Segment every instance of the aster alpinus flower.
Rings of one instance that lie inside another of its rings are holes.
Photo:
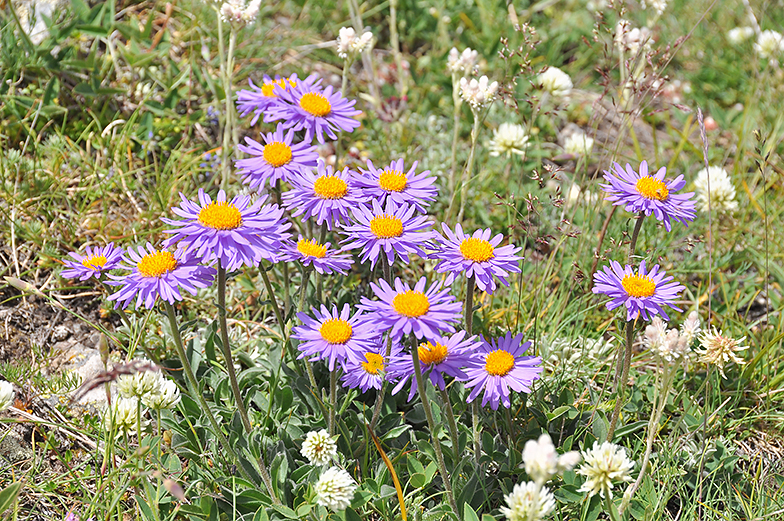
[[[224,269],[231,271],[243,266],[250,267],[256,266],[261,260],[277,261],[277,253],[290,236],[286,231],[291,225],[283,217],[283,210],[276,205],[264,205],[269,196],[262,196],[252,203],[250,195],[238,195],[228,202],[224,191],[220,190],[215,201],[200,188],[198,195],[198,202],[191,201],[181,193],[181,206],[172,208],[174,213],[180,216],[183,220],[162,219],[165,223],[178,228],[164,232],[173,235],[163,243],[167,247],[177,244],[178,250],[186,249],[194,252],[196,256],[206,261],[219,260]]]
[[[507,332],[504,337],[489,341],[483,338],[482,349],[473,358],[468,366],[464,370],[468,377],[464,384],[466,388],[473,388],[467,399],[468,403],[475,400],[483,390],[482,407],[489,403],[492,410],[497,410],[500,401],[507,409],[511,406],[510,389],[516,392],[529,392],[531,384],[538,378],[542,371],[541,358],[532,356],[523,356],[532,342],[522,343],[523,333],[512,336],[512,332]]]
[[[311,136],[315,136],[319,143],[325,143],[325,135],[331,140],[337,139],[337,131],[353,132],[361,124],[354,118],[362,112],[353,108],[356,100],[347,101],[340,92],[334,90],[331,85],[323,89],[313,84],[300,83],[289,89],[275,91],[281,102],[269,106],[266,111],[264,121],[268,123],[281,120],[284,128],[290,128],[294,130],[304,130]]]
[[[513,245],[499,246],[503,239],[503,235],[498,234],[491,238],[491,229],[477,230],[471,235],[465,235],[460,224],[456,224],[454,234],[446,224],[442,222],[442,228],[446,238],[438,237],[439,245],[436,251],[430,254],[431,258],[439,259],[439,263],[434,270],[439,273],[449,273],[446,284],[450,284],[456,276],[463,274],[469,279],[474,278],[477,286],[480,290],[492,294],[496,288],[495,278],[506,286],[510,285],[507,279],[508,273],[516,273],[520,272],[519,262],[522,258],[514,254],[521,250]]]
[[[348,237],[343,242],[345,249],[361,248],[361,264],[370,261],[373,268],[380,255],[385,255],[390,266],[397,256],[404,262],[409,263],[409,254],[415,254],[425,258],[426,254],[424,250],[437,235],[434,231],[428,229],[434,224],[424,215],[418,215],[416,207],[406,204],[397,204],[389,198],[383,207],[377,200],[373,199],[370,206],[360,205],[352,209],[353,223],[344,227],[344,232]]]
[[[436,282],[427,287],[427,279],[423,276],[416,284],[413,289],[399,278],[394,280],[394,288],[382,279],[378,284],[371,283],[370,287],[379,300],[373,301],[363,296],[359,308],[367,312],[368,316],[380,330],[389,331],[394,341],[399,341],[404,334],[412,334],[417,338],[435,338],[443,331],[455,332],[453,324],[461,319],[461,303],[455,301],[448,289],[441,289],[441,282]]]
[[[378,336],[371,347],[358,351],[359,360],[346,359],[343,368],[344,373],[340,379],[344,388],[359,388],[362,393],[366,392],[371,388],[380,390],[385,380],[390,378],[388,371],[388,366],[391,359],[396,359],[402,351],[401,343],[388,340],[384,337]],[[389,358],[386,356],[387,342],[391,342]]]
[[[346,275],[353,265],[353,258],[349,255],[342,253],[342,250],[330,249],[331,243],[320,244],[316,239],[307,240],[300,235],[297,243],[286,243],[281,254],[281,260],[289,262],[298,262],[304,266],[312,266],[319,274],[330,274],[336,272]]]
[[[373,345],[378,334],[369,322],[367,317],[359,311],[351,315],[350,305],[345,304],[339,313],[334,304],[331,310],[322,304],[320,309],[312,308],[313,317],[305,313],[298,313],[297,317],[304,325],[294,327],[292,337],[302,341],[298,347],[301,353],[298,359],[309,357],[310,361],[327,360],[330,372],[347,359],[361,362],[359,353],[370,349]]]
[[[240,169],[238,173],[242,177],[242,181],[251,189],[262,190],[268,181],[271,188],[281,180],[287,182],[294,176],[304,171],[309,170],[317,166],[318,155],[315,148],[309,140],[294,143],[294,130],[285,132],[279,123],[275,132],[262,135],[263,144],[246,137],[246,145],[239,144],[237,149],[253,157],[238,160],[234,163]]]
[[[292,212],[292,217],[302,216],[303,222],[312,217],[318,225],[326,224],[328,230],[341,223],[348,222],[351,209],[361,205],[363,198],[360,190],[353,182],[353,177],[347,166],[341,171],[335,171],[332,166],[326,165],[323,160],[319,160],[316,174],[309,170],[305,170],[289,179],[292,189],[284,193],[282,197],[284,206]]]
[[[191,250],[178,250],[174,253],[164,250],[156,250],[149,241],[145,247],[129,248],[123,258],[124,264],[120,264],[117,268],[129,271],[128,275],[120,276],[108,275],[112,280],[107,284],[121,287],[117,292],[109,296],[108,300],[116,301],[115,308],[121,307],[126,308],[132,300],[136,297],[136,307],[152,308],[158,297],[171,304],[182,300],[180,288],[195,296],[199,288],[205,288],[211,285],[217,272],[214,268],[202,266]]]
[[[252,112],[254,114],[250,124],[251,126],[255,125],[260,116],[264,115],[267,108],[279,102],[277,90],[287,90],[296,86],[300,83],[311,85],[318,85],[321,81],[316,74],[312,74],[304,79],[299,79],[295,73],[288,78],[282,78],[276,75],[274,79],[265,74],[260,86],[255,85],[252,80],[249,80],[250,90],[243,89],[238,92],[237,108],[240,115],[244,117]]]
[[[451,336],[441,335],[430,340],[420,343],[417,349],[423,378],[428,377],[433,385],[440,390],[444,390],[446,386],[444,375],[463,380],[468,377],[462,370],[469,362],[473,352],[481,347],[481,343],[475,335],[465,339],[466,331],[460,331]],[[407,353],[401,353],[397,356],[391,358],[389,365],[390,378],[399,380],[393,389],[391,394],[396,394],[404,388],[407,383],[411,382],[408,399],[412,400],[417,391],[417,387],[412,356]]]
[[[663,308],[666,305],[680,312],[681,310],[673,304],[679,293],[686,288],[678,282],[671,282],[673,277],[660,270],[658,264],[648,271],[643,260],[637,273],[628,265],[622,267],[617,261],[612,261],[610,266],[604,266],[602,270],[594,273],[594,282],[593,293],[604,293],[613,299],[606,304],[607,309],[612,310],[623,305],[627,307],[627,322],[642,316],[643,320],[651,320],[653,316],[658,315],[670,320]]]
[[[600,186],[608,194],[605,200],[611,201],[613,205],[623,205],[627,211],[634,213],[642,212],[646,215],[654,215],[656,219],[663,222],[667,231],[671,230],[671,218],[688,226],[688,221],[693,221],[696,216],[694,203],[691,199],[693,192],[682,194],[674,193],[684,187],[686,183],[682,174],[672,180],[665,180],[666,167],[662,167],[653,175],[649,175],[647,161],[641,161],[639,172],[635,172],[628,163],[624,169],[618,163],[613,162],[613,172],[604,171],[604,178],[609,183]]]
[[[361,170],[362,175],[355,175],[354,180],[355,184],[361,189],[365,197],[374,198],[382,204],[391,199],[398,204],[408,204],[414,206],[418,212],[425,213],[426,209],[438,194],[438,189],[435,185],[436,178],[427,170],[417,174],[416,169],[418,162],[414,161],[410,168],[406,173],[403,158],[391,163],[382,169],[376,168],[370,160],[367,161],[368,170]]]
[[[124,251],[123,249],[115,247],[113,243],[101,247],[93,248],[89,246],[86,249],[86,255],[81,255],[75,252],[71,252],[68,254],[73,260],[64,260],[66,268],[61,272],[61,276],[65,278],[77,278],[81,281],[87,280],[93,277],[98,278],[105,272],[115,269],[121,261]]]

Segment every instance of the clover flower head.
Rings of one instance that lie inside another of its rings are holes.
[[[784,38],[781,33],[771,30],[765,30],[759,35],[756,43],[754,43],[754,50],[761,58],[766,59],[773,60],[775,59],[784,52]]]
[[[594,143],[594,139],[587,136],[581,132],[576,132],[566,138],[564,145],[564,150],[565,152],[574,156],[582,156],[586,157],[590,156]]]
[[[645,9],[651,8],[656,11],[657,15],[661,16],[666,9],[669,0],[642,0],[642,8]]]
[[[166,379],[157,372],[160,383],[158,393],[147,393],[141,397],[143,405],[151,409],[156,410],[173,409],[179,403],[181,396],[179,389],[174,381]]]
[[[620,51],[629,53],[634,56],[641,50],[644,52],[650,49],[652,40],[651,35],[651,31],[646,27],[641,28],[631,27],[631,22],[621,18],[616,25],[615,45]]]
[[[511,493],[505,496],[506,505],[500,508],[501,513],[505,515],[508,521],[540,521],[546,518],[555,508],[555,498],[551,491],[546,487],[542,487],[534,482],[531,481],[523,483],[519,483],[515,485]]]
[[[326,429],[320,429],[322,430],[309,432],[302,444],[301,453],[307,458],[311,465],[326,465],[333,461],[337,456],[337,443],[336,438],[331,437]]]
[[[460,95],[462,99],[471,105],[472,110],[477,111],[490,104],[495,99],[495,95],[498,89],[498,82],[494,81],[491,83],[487,76],[483,76],[478,79],[473,78],[469,81],[467,78],[461,78],[460,83]]]
[[[131,374],[124,374],[119,376],[116,381],[118,390],[121,396],[128,399],[135,398],[141,399],[148,395],[160,394],[163,381],[159,372],[150,370],[143,369]],[[149,365],[149,362],[142,361]]]
[[[469,48],[464,49],[461,54],[454,46],[450,51],[447,61],[447,69],[454,74],[457,73],[470,73],[477,61],[478,57],[478,52]]]
[[[246,4],[245,0],[230,0],[221,4],[220,11],[221,18],[224,22],[236,25],[240,27],[254,23],[259,13],[261,0],[252,0]]]
[[[624,448],[606,441],[601,444],[594,442],[593,448],[582,452],[584,463],[577,469],[577,473],[586,477],[585,481],[579,491],[586,492],[591,496],[599,494],[603,499],[607,493],[612,498],[613,483],[618,481],[627,482],[632,480],[630,473],[634,466],[634,462],[628,459]]]
[[[358,35],[352,27],[342,27],[337,38],[337,53],[340,58],[345,59],[361,53],[371,45],[373,38],[373,34],[366,30],[362,35]]]
[[[120,397],[112,402],[111,406],[104,411],[102,422],[103,428],[108,431],[114,430],[119,434],[136,432],[137,422],[139,412],[138,409],[138,398],[126,398]]]
[[[724,168],[716,166],[710,166],[706,169],[704,168],[699,171],[695,180],[696,197],[698,206],[702,211],[707,212],[712,210],[720,214],[730,214],[738,210],[739,205],[736,199],[736,190],[727,172]]]
[[[738,365],[742,365],[746,363],[738,354],[749,347],[743,344],[745,337],[736,339],[713,328],[704,332],[700,339],[701,350],[697,351],[703,363],[717,366],[721,375],[726,378],[724,368],[727,363],[732,362]]]
[[[739,45],[753,37],[755,32],[753,27],[745,26],[740,27],[736,27],[727,32],[727,37],[730,43],[734,45]]]
[[[547,92],[556,97],[567,97],[570,93],[573,87],[572,79],[568,75],[560,69],[555,67],[548,67],[546,70],[538,75],[536,81],[537,86]]]
[[[529,137],[523,126],[517,124],[504,122],[494,132],[493,138],[488,141],[488,146],[491,156],[496,157],[502,155],[509,157],[513,154],[518,155],[524,155],[529,145]]]
[[[357,484],[348,472],[337,467],[331,467],[322,474],[314,487],[317,504],[335,511],[340,511],[344,510],[349,506],[357,488]]]
[[[7,381],[3,380],[0,383],[0,412],[4,411],[13,405],[15,398],[15,393],[13,384]]]

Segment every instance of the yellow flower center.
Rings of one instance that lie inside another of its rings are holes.
[[[172,271],[176,268],[177,263],[173,254],[167,251],[159,251],[157,250],[152,253],[145,255],[137,264],[137,268],[143,277],[158,277]]]
[[[297,244],[297,248],[298,252],[305,256],[312,257],[320,258],[324,258],[326,254],[326,246],[320,244],[314,239],[308,240],[300,239]]]
[[[374,353],[369,352],[365,354],[366,362],[361,362],[362,366],[366,372],[373,375],[377,375],[384,370],[384,359],[381,355]]]
[[[331,344],[344,344],[351,338],[353,331],[349,322],[339,318],[335,318],[324,321],[319,330],[321,335],[324,340]]]
[[[316,117],[323,117],[327,116],[331,113],[332,109],[331,105],[327,98],[321,94],[315,93],[306,93],[300,99],[299,104],[301,108],[310,114]]]
[[[656,286],[650,277],[637,275],[625,275],[621,282],[624,289],[630,296],[639,298],[642,297],[651,297],[655,292]]]
[[[418,347],[418,354],[420,361],[424,364],[437,364],[443,361],[447,356],[448,352],[447,347],[437,342],[434,346],[431,342],[420,343]]]
[[[400,237],[403,233],[403,225],[402,220],[394,216],[385,214],[374,218],[371,220],[370,225],[371,232],[378,238],[387,238]]]
[[[265,146],[263,152],[263,159],[273,167],[280,167],[290,162],[292,158],[292,151],[289,145],[282,142],[273,142]]]
[[[514,367],[514,356],[510,353],[501,349],[497,349],[487,355],[485,366],[487,373],[497,376],[503,376],[509,373]]]
[[[388,191],[401,192],[407,187],[407,178],[402,172],[394,170],[384,170],[379,179],[379,184],[381,188]]]
[[[198,222],[206,227],[221,230],[228,230],[235,229],[242,225],[242,217],[238,208],[232,203],[225,201],[214,201],[199,211]]]
[[[413,318],[419,317],[425,314],[429,311],[430,305],[428,298],[424,293],[418,291],[409,290],[398,294],[394,298],[392,304],[395,311],[402,315]]]
[[[286,88],[286,79],[279,79],[277,80],[272,80],[264,83],[261,88],[263,95],[267,97],[276,97],[274,90],[275,86],[279,86],[284,89]]]
[[[82,265],[87,268],[96,271],[98,271],[106,264],[107,260],[104,255],[96,255],[87,257],[81,261]]]
[[[342,179],[336,176],[331,176],[325,175],[316,179],[314,186],[315,193],[322,199],[339,199],[346,196],[348,189],[347,183]]]
[[[642,177],[637,181],[635,186],[638,192],[644,197],[648,199],[653,199],[662,201],[667,199],[669,195],[669,191],[664,182],[649,176],[647,177]]]
[[[461,253],[466,260],[470,260],[476,262],[485,262],[494,257],[494,248],[488,241],[476,238],[466,238],[461,242],[460,249]]]

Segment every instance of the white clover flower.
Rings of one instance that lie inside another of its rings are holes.
[[[705,212],[709,211],[708,177],[710,174],[710,209],[720,213],[732,213],[738,209],[738,203],[735,199],[736,195],[736,190],[730,179],[729,175],[723,168],[716,166],[709,166],[708,169],[701,169],[698,173],[695,182],[695,186],[697,193],[697,202],[699,207]]]
[[[568,96],[573,86],[571,79],[568,74],[555,67],[547,67],[549,68],[537,76],[536,85],[554,96],[560,97],[564,97]]]
[[[559,456],[556,451],[549,434],[545,433],[540,436],[538,440],[531,440],[527,441],[524,447],[522,455],[525,466],[526,473],[540,487],[554,476],[572,468],[580,461],[580,456],[578,452],[572,451]]]
[[[651,47],[651,32],[647,27],[639,28],[631,28],[631,24],[628,20],[622,19],[617,22],[616,28],[615,43],[617,48],[621,51],[625,51],[635,55],[641,50],[646,51]]]
[[[308,460],[313,465],[328,465],[337,455],[337,444],[336,439],[330,436],[327,430],[323,429],[319,431],[312,431],[308,433],[302,445],[301,452]]]
[[[491,84],[487,76],[482,76],[478,81],[475,77],[469,81],[465,78],[461,78],[460,83],[460,94],[463,99],[470,104],[473,110],[479,110],[493,101],[498,88],[498,82],[494,81]]]
[[[331,509],[335,511],[345,510],[349,505],[354,496],[357,486],[357,484],[348,472],[337,467],[331,467],[323,473],[315,485],[316,499],[317,504]]]
[[[565,152],[574,156],[590,156],[594,143],[594,139],[587,136],[581,132],[575,132],[565,140],[564,147]]]
[[[692,311],[683,323],[681,327],[681,338],[688,348],[701,330],[700,325],[700,318],[697,311]]]
[[[489,140],[488,147],[490,150],[490,155],[496,157],[504,154],[510,158],[512,154],[523,155],[529,144],[528,142],[529,138],[523,126],[512,123],[502,123],[494,132],[493,139]]]
[[[448,70],[453,73],[462,73],[471,72],[478,59],[478,52],[467,47],[461,54],[454,46],[450,51],[448,58],[447,65]]]
[[[104,429],[109,431],[113,428],[117,431],[118,435],[124,432],[131,433],[136,431],[136,427],[138,414],[138,398],[123,398],[121,397],[113,401],[112,406],[104,411],[102,423]]]
[[[642,5],[643,9],[647,9],[649,7],[653,8],[656,11],[657,15],[661,16],[665,10],[667,6],[668,0],[643,0]]]
[[[538,440],[528,440],[525,445],[522,454],[526,472],[539,487],[552,478],[558,472],[558,455],[549,435],[545,433],[540,436]]]
[[[154,410],[171,409],[175,407],[181,398],[179,389],[174,381],[165,379],[162,375],[159,375],[160,383],[159,392],[146,394],[141,397],[142,403],[147,407]]]
[[[340,58],[345,59],[358,54],[362,52],[371,45],[373,38],[373,34],[367,30],[360,37],[352,27],[342,27],[339,31],[337,42],[337,53]]]
[[[754,45],[754,49],[761,58],[768,59],[776,59],[784,50],[784,37],[778,32],[771,30],[764,30],[759,36],[757,41]]]
[[[738,45],[748,40],[754,35],[754,31],[753,27],[744,26],[746,27],[736,27],[727,32],[727,37],[730,43],[734,45]]]
[[[232,23],[240,26],[249,25],[255,21],[259,13],[261,0],[252,0],[246,5],[244,0],[230,0],[222,4],[219,10],[222,20],[227,23]]]
[[[630,473],[635,463],[628,459],[624,448],[606,441],[601,444],[594,442],[593,448],[582,452],[584,463],[577,469],[577,473],[586,477],[586,480],[578,491],[588,492],[589,496],[600,494],[603,499],[607,493],[612,498],[613,481],[632,481]]]
[[[0,381],[0,412],[4,411],[13,405],[15,397],[15,393],[13,384],[7,381]]]
[[[143,398],[148,395],[160,394],[163,379],[157,371],[142,370],[135,373],[122,375],[117,378],[117,385],[120,395],[124,398]]]
[[[519,483],[515,485],[511,493],[505,496],[505,500],[508,505],[500,508],[501,513],[504,514],[509,521],[540,521],[550,514],[555,508],[555,499],[552,493],[547,487],[541,487],[535,483],[530,481],[525,483]]]
[[[719,368],[720,373],[725,379],[724,366],[729,362],[733,362],[738,365],[742,365],[746,362],[736,354],[749,348],[740,344],[744,343],[745,336],[737,340],[731,337],[727,336],[714,328],[703,333],[700,341],[702,349],[698,353],[701,357],[701,361],[706,364],[715,365]]]

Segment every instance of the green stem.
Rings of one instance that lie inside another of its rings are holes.
[[[221,347],[235,400],[245,430],[248,435],[252,433],[252,428],[240,389],[238,383],[234,366],[227,325],[226,294],[226,271],[219,258],[218,263],[218,304],[219,320],[221,335]]]
[[[464,213],[468,187],[468,183],[473,172],[473,166],[481,119],[477,110],[472,111],[474,122],[471,134],[471,147],[466,168],[463,172],[461,182],[461,189],[460,204],[457,219],[458,223],[462,222]]]
[[[335,426],[336,405],[337,385],[337,366],[334,370],[330,371],[330,403],[328,423],[328,429],[330,436],[334,436]]]
[[[192,396],[196,398],[207,417],[214,433],[223,449],[237,465],[238,470],[249,483],[253,483],[252,479],[240,463],[237,455],[225,436],[203,395],[200,390],[198,382],[194,374],[183,345],[176,319],[174,308],[169,302],[163,301],[174,339],[175,348],[182,364],[186,379],[187,385]],[[270,477],[264,466],[260,466],[261,476],[274,503],[280,504],[280,501],[275,494]]]
[[[467,282],[464,312],[465,330],[469,338],[472,334],[473,304],[473,298],[475,282],[473,275]],[[481,454],[479,419],[479,410],[478,405],[475,400],[471,405],[472,427],[472,433],[474,453],[475,462],[478,468],[480,462]]]
[[[263,281],[272,305],[275,316],[281,331],[281,335],[285,335],[285,326],[282,314],[277,302],[272,286],[265,267],[262,264],[259,269]]]
[[[451,481],[445,465],[439,439],[436,434],[435,423],[429,401],[427,397],[418,354],[418,343],[416,338],[412,333],[411,338],[411,349],[417,387],[429,427],[430,432],[431,442],[436,454],[437,463],[439,467],[445,487],[449,503],[455,515],[459,515],[457,506],[452,488]]]
[[[440,393],[445,409],[452,440],[452,452],[455,459],[458,457],[459,439],[459,433],[456,422],[448,391],[445,389],[440,391]]]

